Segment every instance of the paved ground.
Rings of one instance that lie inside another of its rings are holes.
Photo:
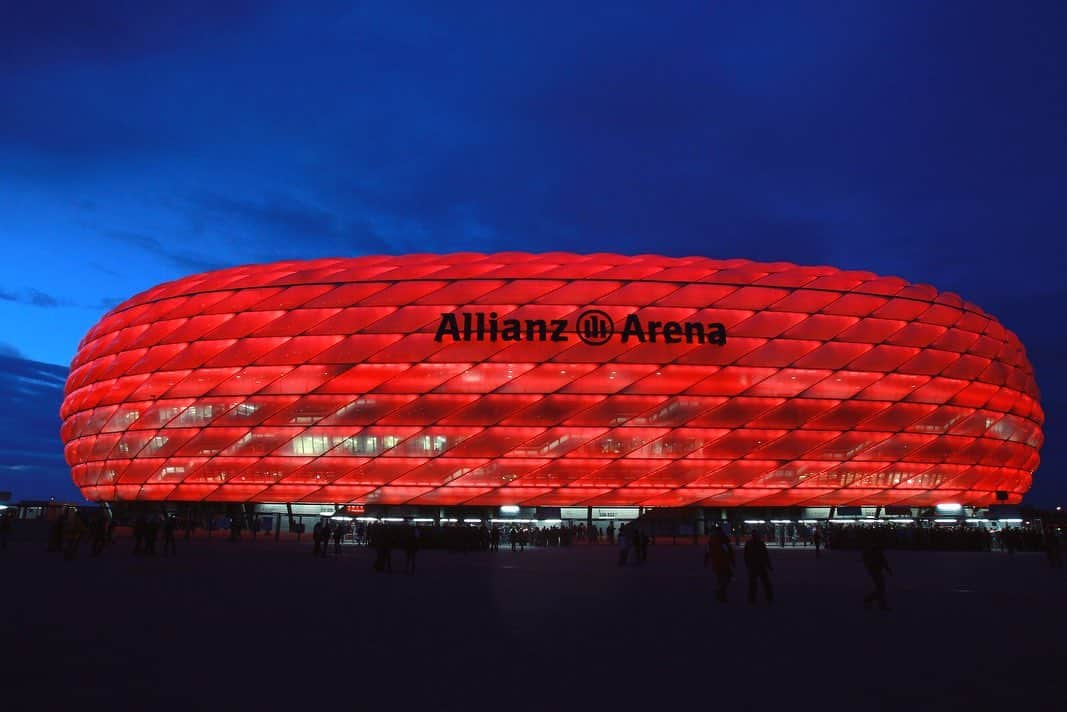
[[[892,613],[864,609],[859,599],[868,587],[856,552],[828,552],[818,561],[810,550],[772,550],[779,597],[773,607],[748,607],[737,580],[728,605],[715,604],[698,547],[654,545],[644,567],[620,569],[610,546],[475,554],[421,552],[416,576],[397,573],[381,576],[370,569],[370,552],[350,546],[340,559],[314,560],[307,545],[257,542],[185,541],[177,559],[132,557],[126,540],[96,559],[63,560],[35,543],[14,542],[0,557],[3,593],[0,611],[0,700],[34,699],[37,710],[81,704],[119,709],[278,709],[386,706],[391,709],[714,709],[854,709],[1063,708],[1067,670],[1067,574],[1047,569],[1040,555],[888,552],[896,574],[890,581]]]

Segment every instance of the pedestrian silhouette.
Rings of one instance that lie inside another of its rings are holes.
[[[313,556],[319,556],[323,547],[323,522],[319,519],[313,528],[313,544],[314,542]]]
[[[410,530],[405,532],[404,544],[405,560],[405,572],[411,575],[415,573],[416,556],[419,546],[419,539],[420,533],[418,527],[412,527]]]
[[[874,585],[874,590],[864,597],[864,605],[868,606],[873,602],[877,602],[880,609],[886,611],[890,610],[887,600],[885,574],[893,574],[885,556],[883,548],[872,539],[867,544],[863,550],[862,556],[864,565]]]
[[[91,521],[90,533],[91,541],[91,552],[94,557],[99,555],[103,550],[107,542],[107,530],[108,524],[106,519],[102,512],[98,512]]]
[[[334,528],[333,536],[334,542],[334,550],[335,556],[340,556],[341,552],[341,544],[344,533],[344,528],[341,524],[337,524]]]
[[[618,566],[625,566],[628,560],[633,539],[632,532],[625,527],[621,527],[618,533],[617,541],[619,548],[619,553]]]
[[[158,518],[154,516],[146,523],[146,535],[145,533],[146,548],[145,553],[155,556],[156,552],[156,544],[158,537],[160,526]]]
[[[715,529],[709,538],[707,551],[705,557],[705,565],[710,564],[716,580],[715,597],[721,603],[727,603],[727,589],[734,572],[734,555],[728,538],[721,529]]]
[[[164,520],[162,527],[163,533],[163,555],[168,556],[172,555],[176,556],[176,548],[175,531],[176,523],[173,517],[167,516]]]
[[[12,526],[12,517],[9,515],[2,515],[0,518],[0,549],[5,549],[6,551],[9,536]]]
[[[135,544],[133,554],[141,554],[145,553],[145,543],[147,532],[147,520],[143,514],[136,518],[133,529]]]
[[[773,602],[773,588],[770,580],[769,573],[772,569],[768,551],[759,531],[753,533],[749,541],[745,545],[743,554],[748,575],[748,599],[750,604],[756,604],[758,582],[762,582],[765,596],[768,604]]]
[[[1048,526],[1045,532],[1046,540],[1046,553],[1049,564],[1051,568],[1063,568],[1062,549],[1057,529],[1052,526]]]
[[[81,518],[74,509],[70,509],[67,514],[67,520],[63,526],[63,531],[65,539],[64,556],[65,560],[71,560],[76,557],[77,551],[86,528]]]
[[[373,568],[380,573],[392,573],[391,539],[392,533],[388,528],[383,525],[378,525],[374,534],[374,543],[377,553],[377,557]]]

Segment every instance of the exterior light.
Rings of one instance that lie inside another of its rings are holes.
[[[501,514],[518,514],[520,510],[520,507],[516,505],[504,505],[500,507]]]
[[[958,513],[962,511],[962,505],[957,503],[943,503],[935,505],[938,513],[947,514],[954,513]]]
[[[944,389],[943,376],[917,376],[874,339],[818,325],[828,301],[878,302],[888,283],[872,274],[775,262],[738,264],[706,258],[510,253],[337,258],[236,267],[187,277],[137,295],[111,309],[87,335],[73,360],[61,413],[73,481],[90,501],[299,502],[301,516],[358,498],[380,505],[408,507],[404,521],[448,511],[517,518],[533,508],[503,509],[499,504],[538,501],[589,511],[581,504],[608,490],[612,506],[704,502],[712,493],[703,477],[724,467],[723,504],[755,502],[770,509],[733,510],[733,516],[782,516],[799,501],[827,514],[834,502],[862,499],[865,507],[892,506],[902,492],[923,502],[961,503],[932,515],[962,518],[995,493],[996,501],[1018,503],[1030,486],[1044,419],[1031,365],[1013,335],[989,368],[964,380],[1002,394],[985,405],[979,419],[987,428],[1009,416],[1012,452],[973,449],[965,437],[911,428],[912,415],[887,406],[912,401],[910,390]],[[773,453],[750,457],[772,435],[759,409],[746,402],[751,384],[773,370],[783,416],[772,416],[785,443],[823,442],[827,423],[811,398],[845,404],[830,417],[841,436],[822,459],[838,461],[842,487],[805,490],[823,475],[799,471],[773,488],[744,486],[784,477]],[[892,279],[889,283],[913,308],[893,311],[891,328],[943,331],[945,343],[971,343],[1002,327],[955,296]],[[924,450],[971,473],[964,484],[893,467],[883,484],[891,489],[912,479],[908,490],[867,489],[879,468],[866,454],[883,439],[875,430],[892,432],[898,452]],[[766,347],[750,351],[724,346],[744,319],[772,318],[783,297],[790,300],[796,332],[767,327]],[[941,374],[968,371],[967,355],[932,344],[909,348],[917,359],[934,358]],[[171,340],[211,354],[220,334],[229,335],[224,369],[188,355],[169,363]],[[341,312],[311,331],[299,308],[375,303],[366,315]],[[713,444],[724,433],[693,416],[720,408],[732,418],[728,447]],[[187,452],[163,442],[178,424],[198,443]],[[146,427],[137,434],[116,445],[112,440],[135,420]],[[429,358],[415,334],[432,339],[445,358]],[[809,344],[803,363],[782,357],[801,345]],[[690,314],[686,307],[710,304],[715,316]],[[817,278],[821,299],[804,299],[805,289]],[[167,326],[178,308],[185,319],[178,332]],[[189,464],[192,455],[212,461],[197,472]],[[481,496],[485,508],[433,509],[463,506]],[[121,481],[107,452],[124,463]],[[629,475],[645,475],[656,464],[655,483]],[[842,362],[839,345],[857,360]],[[582,354],[566,357],[580,341]]]

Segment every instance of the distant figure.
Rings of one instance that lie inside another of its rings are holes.
[[[12,525],[12,517],[9,515],[0,516],[0,550],[6,550],[9,537]]]
[[[885,574],[892,573],[882,547],[871,540],[865,547],[862,554],[864,565],[875,587],[873,591],[864,597],[864,605],[868,606],[873,602],[877,602],[880,609],[886,611],[890,610],[887,602]]]
[[[392,533],[384,526],[379,526],[375,533],[375,544],[377,555],[374,565],[374,569],[380,573],[386,572],[391,574],[392,570],[391,545],[391,540]]]
[[[319,556],[323,544],[322,540],[323,528],[323,523],[321,519],[313,526],[313,541],[314,543],[313,556]]]
[[[630,546],[632,554],[632,558],[634,565],[640,565],[642,562],[642,546],[643,542],[642,537],[642,532],[634,525],[629,526],[629,534]]]
[[[64,542],[63,531],[65,520],[65,516],[62,515],[57,517],[50,528],[49,535],[49,540],[47,550],[49,552],[58,552],[62,551]]]
[[[768,551],[760,533],[756,531],[744,547],[743,555],[748,575],[749,586],[748,591],[748,599],[750,604],[755,604],[757,597],[757,583],[761,580],[768,605],[773,602],[773,588],[770,580],[769,573],[772,569]]]
[[[156,552],[156,544],[158,537],[160,527],[160,523],[157,517],[152,517],[148,522],[146,526],[146,554],[155,556]]]
[[[632,537],[631,532],[624,528],[620,528],[617,539],[619,550],[618,566],[626,566],[632,545]],[[609,533],[609,538],[612,536]]]
[[[145,553],[145,542],[147,531],[147,521],[144,515],[140,514],[134,522],[133,530],[135,543],[133,554],[141,554]]]
[[[416,557],[419,547],[419,539],[420,533],[418,527],[411,527],[410,530],[405,532],[404,544],[405,560],[405,573],[414,575],[416,566]]]
[[[333,537],[334,543],[334,554],[339,557],[341,554],[341,545],[344,534],[344,527],[339,524],[334,527]]]
[[[99,556],[103,550],[107,542],[108,537],[107,533],[108,525],[106,518],[103,514],[98,512],[94,517],[91,523],[90,531],[91,547],[91,552],[94,557]]]
[[[325,521],[322,526],[321,533],[321,545],[319,553],[321,557],[326,558],[329,553],[329,545],[333,531],[333,527],[329,521]]]
[[[1051,568],[1062,568],[1063,566],[1061,543],[1056,528],[1049,526],[1046,530],[1046,552],[1048,561]]]
[[[637,563],[642,563],[647,560],[648,547],[650,542],[650,536],[644,531],[637,529],[634,533],[636,550],[635,551]]]
[[[727,589],[734,572],[734,555],[728,537],[721,529],[716,529],[709,538],[705,561],[707,565],[709,562],[716,579],[716,599],[721,603],[727,603]]]
[[[490,535],[491,545],[491,551],[498,551],[501,537],[501,532],[499,526],[494,526],[491,531]]]
[[[816,528],[812,536],[812,540],[814,545],[816,558],[820,558],[820,552],[822,541],[822,536],[820,528]]]
[[[85,526],[75,510],[68,510],[67,519],[63,526],[63,530],[65,539],[64,556],[65,560],[73,560],[76,556],[77,551],[85,531]]]
[[[164,520],[162,525],[163,537],[163,555],[168,556],[172,555],[176,556],[176,545],[175,534],[176,522],[173,517],[167,516]]]
[[[613,521],[609,523],[606,531],[608,543],[613,545],[615,542],[615,529]]]

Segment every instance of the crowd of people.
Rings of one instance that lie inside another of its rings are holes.
[[[747,573],[747,597],[749,604],[756,605],[760,589],[767,604],[774,602],[774,588],[771,578],[773,567],[762,530],[756,529],[748,534],[742,550],[742,557]],[[721,605],[729,601],[728,592],[736,570],[735,556],[730,537],[721,529],[714,529],[708,539],[704,560],[705,567],[710,567],[715,578],[715,598]],[[861,532],[862,563],[872,584],[872,590],[863,597],[865,607],[875,603],[884,611],[890,611],[887,598],[885,574],[892,574],[884,549],[876,537]]]
[[[49,530],[47,551],[61,553],[66,560],[75,559],[83,540],[88,539],[92,556],[99,556],[108,544],[112,543],[114,528],[114,522],[105,516],[103,512],[98,511],[86,517],[73,508],[69,508],[54,520]]]
[[[868,539],[873,538],[885,549],[912,549],[976,551],[1046,551],[1050,536],[1058,539],[1052,545],[1063,544],[1062,535],[1056,527],[1042,527],[1030,524],[1009,526],[996,530],[978,526],[936,526],[894,523],[889,521],[858,524],[826,523],[805,525],[735,524],[731,529],[735,545],[758,531],[762,540],[782,547],[799,546],[813,546],[818,550],[824,546],[831,549],[860,549]]]
[[[998,550],[1013,554],[1018,551],[1044,551],[1051,567],[1063,567],[1064,531],[1058,527],[1027,524],[995,530],[974,526],[905,526],[889,523],[840,524],[836,523],[788,527],[758,523],[710,528],[704,562],[714,570],[720,583],[733,575],[733,548],[743,549],[745,564],[750,573],[749,594],[752,600],[761,588],[768,602],[774,599],[767,541],[782,546],[813,546],[817,558],[823,548],[838,550],[862,550],[865,563],[875,582],[875,593],[884,589],[885,549]],[[497,551],[503,546],[519,552],[528,547],[567,547],[576,544],[618,544],[618,566],[639,565],[646,561],[654,537],[635,520],[616,529],[613,521],[603,528],[580,522],[541,527],[528,523],[493,523],[414,526],[410,524],[322,517],[315,523],[312,534],[313,555],[341,557],[346,541],[374,549],[374,570],[385,573],[392,571],[392,550],[404,552],[404,571],[414,574],[417,552],[424,548],[460,551]],[[117,522],[103,510],[79,511],[67,507],[53,520],[49,529],[47,551],[60,553],[67,559],[74,559],[85,541],[92,556],[99,556],[113,541]],[[130,524],[134,556],[176,556],[179,531],[187,538],[196,527],[194,520],[161,513],[140,513]],[[229,541],[240,541],[244,529],[251,529],[253,539],[259,530],[255,516],[249,524],[236,517],[226,523]],[[0,515],[0,547],[6,548],[12,517]],[[884,591],[870,599],[883,606]],[[717,597],[724,593],[717,587]]]

